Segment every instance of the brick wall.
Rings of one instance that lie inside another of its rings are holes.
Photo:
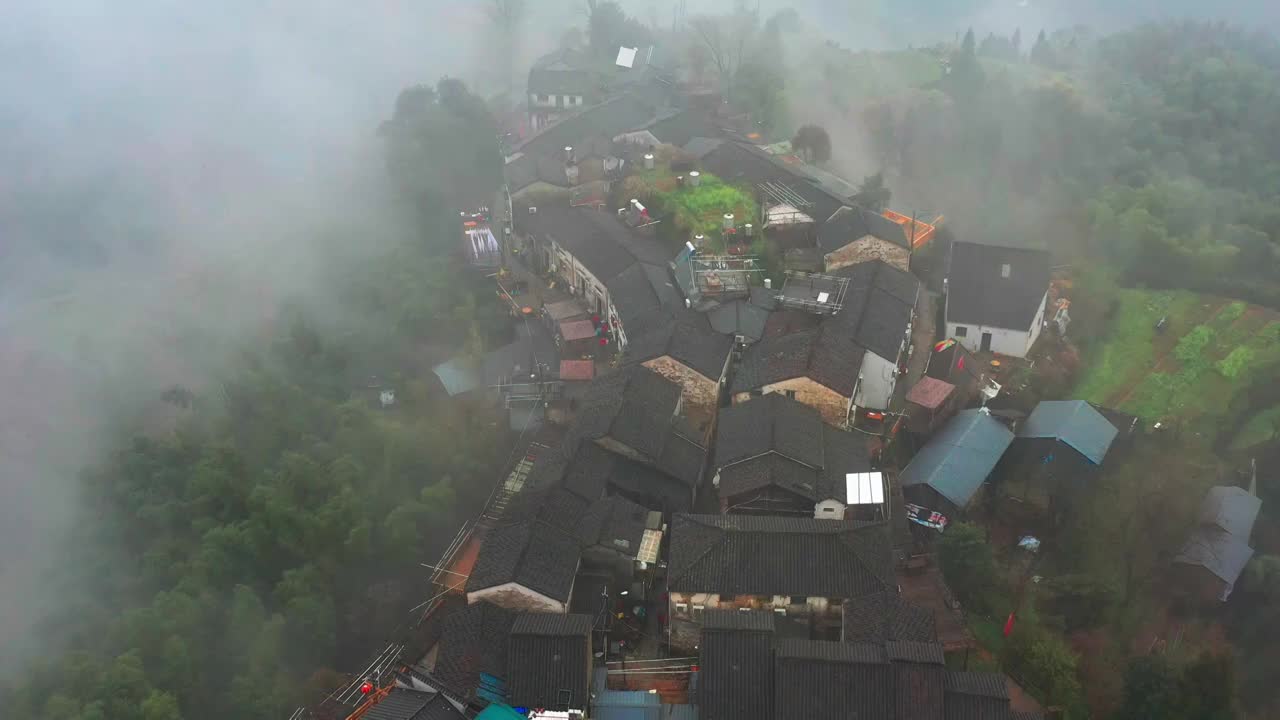
[[[909,269],[910,252],[905,248],[890,242],[868,235],[853,242],[825,256],[825,268],[828,272],[859,263],[877,260],[882,260],[905,271]]]
[[[710,379],[668,356],[663,356],[641,363],[646,367],[658,373],[681,386],[683,391],[683,401],[686,413],[700,420],[708,419],[714,417],[718,403],[719,384],[718,379]]]

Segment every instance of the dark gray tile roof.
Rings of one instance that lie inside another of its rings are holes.
[[[467,697],[473,696],[481,672],[501,676],[506,670],[507,637],[517,613],[483,601],[471,605],[452,615],[446,620],[438,647],[434,675],[450,689]]]
[[[591,70],[594,61],[583,52],[567,48],[563,48],[543,56],[534,62],[528,77],[528,92],[543,95],[559,95],[568,94],[583,95],[589,97],[602,91],[604,86],[603,77]]]
[[[592,617],[588,615],[530,614],[520,616],[510,634],[505,675],[509,705],[558,709],[585,709],[588,701]]]
[[[526,140],[513,150],[520,152],[553,156],[562,156],[564,146],[578,147],[586,140],[593,138],[611,138],[646,124],[658,112],[655,104],[632,93],[625,93],[587,108],[554,124]]]
[[[565,170],[565,164],[562,159],[543,155],[526,154],[512,159],[504,165],[503,173],[510,193],[517,193],[537,181],[542,181],[560,187],[567,188],[571,186]]]
[[[592,382],[582,400],[575,427],[570,434],[593,439],[610,437],[653,459],[660,456],[666,441],[666,435],[678,407],[681,395],[681,387],[655,372],[641,366],[632,366],[598,378]]]
[[[953,242],[948,271],[948,295],[946,301],[946,318],[948,323],[965,323],[1025,331],[1029,328],[1047,291],[1051,279],[1050,256],[1046,251],[961,242]],[[1002,277],[1002,265],[1010,265],[1009,278]]]
[[[673,426],[668,432],[662,452],[654,466],[666,474],[679,480],[689,487],[696,487],[700,481],[708,450],[688,433]]]
[[[921,664],[945,665],[945,658],[942,645],[936,642],[919,642],[892,640],[884,644],[887,656],[892,662],[903,662]]]
[[[676,414],[682,390],[679,386],[654,371],[639,365],[633,365],[595,379],[583,396],[578,416],[569,433],[568,443],[609,438],[629,447],[642,455],[656,468],[690,486],[698,484],[707,449],[681,427],[681,419]]]
[[[680,292],[666,266],[647,262],[639,262],[605,283],[628,338],[634,335],[644,335],[666,324],[684,308]]]
[[[716,466],[721,475],[719,490],[720,497],[731,497],[772,485],[815,501],[828,498],[845,499],[844,477],[849,473],[870,471],[871,466],[862,437],[825,425],[817,411],[778,393],[771,393],[722,410],[717,425]]]
[[[778,643],[776,661],[774,717],[778,720],[801,718],[808,720],[833,720],[849,718],[893,718],[894,709],[891,668],[881,646],[807,640],[783,640]]]
[[[778,488],[811,502],[816,502],[822,494],[820,474],[817,470],[775,454],[770,454],[729,466],[721,470],[717,496],[737,505],[741,498],[749,493],[754,497],[757,491],[767,488]]]
[[[980,409],[961,411],[932,437],[901,473],[900,481],[903,488],[923,484],[932,488],[959,508],[964,508],[985,481],[1014,438],[1013,433],[999,421]]]
[[[844,639],[851,641],[875,642],[902,641],[925,643],[936,641],[936,627],[932,611],[908,603],[894,589],[846,600],[842,607]]]
[[[945,687],[947,692],[1009,700],[1007,681],[1005,675],[994,673],[955,671],[947,671],[945,678]]]
[[[700,668],[698,694],[699,720],[733,720],[764,716],[772,706],[774,673],[772,651],[773,613],[759,612],[707,611],[704,617],[703,631],[699,645]]]
[[[729,631],[744,631],[767,632],[772,633],[775,629],[774,614],[766,611],[708,610],[703,613],[702,626],[702,632]]]
[[[494,528],[486,535],[475,564],[467,582],[466,589],[471,592],[508,583],[515,583],[556,600],[567,603],[570,596],[574,576],[578,568],[580,557],[578,540],[564,530],[540,520],[526,520],[512,525]]]
[[[716,466],[721,467],[767,453],[773,452],[814,467],[822,467],[823,461],[822,419],[817,411],[779,393],[772,393],[723,409],[719,415],[717,431]]]
[[[708,318],[715,331],[730,336],[741,335],[747,343],[758,342],[764,335],[766,325],[770,317],[770,310],[745,298],[741,298],[722,303],[708,311]]]
[[[758,389],[766,385],[797,378],[806,377],[848,398],[852,395],[865,350],[845,332],[833,325],[825,325],[820,328],[762,340],[745,351],[732,385],[732,391],[736,393]]]
[[[552,239],[571,254],[599,280],[605,283],[636,263],[636,259],[628,249],[624,239],[633,232],[614,216],[593,209],[560,204],[536,205],[536,212],[530,214],[527,208],[515,210],[515,225],[523,233]]]
[[[888,538],[884,525],[807,519],[727,515],[676,515],[673,519],[668,585],[672,590],[726,594],[799,595],[833,598],[853,598],[894,587]]]
[[[685,152],[691,155],[696,159],[701,159],[718,148],[725,141],[721,139],[713,137],[693,137],[681,147]]]
[[[431,692],[422,692],[397,687],[361,717],[365,720],[465,720],[466,716],[461,712],[442,694]]]
[[[700,322],[681,321],[665,323],[662,327],[639,338],[629,337],[626,357],[629,362],[643,362],[664,356],[669,356],[707,378],[718,382],[733,346],[732,338],[714,331],[703,317]]]
[[[823,323],[834,325],[850,335],[857,344],[890,361],[897,361],[913,317],[914,310],[921,284],[914,275],[881,261],[877,260],[857,264],[836,270],[833,275],[849,278],[843,309]]]
[[[564,522],[572,523],[582,516],[591,503],[562,486],[542,488],[529,487],[515,494],[507,506],[503,519],[509,523],[518,522],[538,521],[556,527],[565,527]]]
[[[585,546],[598,545],[634,557],[638,553],[647,523],[648,509],[620,496],[612,496],[595,502],[576,518],[570,519],[568,527],[576,528]]]
[[[850,243],[865,236],[870,235],[897,245],[905,249],[909,249],[910,243],[902,227],[878,214],[864,209],[845,206],[834,212],[820,230],[817,238],[818,246],[825,252],[829,253],[844,247]]]
[[[710,138],[718,136],[722,132],[719,128],[705,112],[695,109],[686,109],[667,114],[651,123],[645,128],[661,143],[682,147],[691,142],[696,138]]]
[[[1064,401],[1041,401],[1023,424],[1019,427],[1017,435],[1021,438],[1043,438],[1059,440],[1074,449],[1094,464],[1101,464],[1118,433],[1117,429],[1100,413],[1084,400],[1068,400]]]
[[[512,635],[577,636],[584,636],[592,630],[593,618],[586,614],[536,613],[523,613],[515,618],[510,631]]]

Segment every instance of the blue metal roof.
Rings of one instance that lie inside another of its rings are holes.
[[[981,409],[961,411],[930,440],[902,471],[901,480],[903,486],[926,484],[960,508],[965,507],[989,475],[1014,438],[1013,433],[999,421]]]
[[[1041,401],[1019,430],[1018,436],[1025,438],[1046,438],[1060,440],[1080,453],[1096,465],[1101,464],[1118,432],[1110,422],[1088,403],[1082,400],[1067,401]]]

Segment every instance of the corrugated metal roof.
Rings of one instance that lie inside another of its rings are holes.
[[[1059,440],[1073,448],[1095,464],[1101,464],[1119,431],[1088,403],[1082,400],[1067,401],[1041,401],[1020,429],[1017,436],[1025,438],[1046,438]]]
[[[987,413],[977,409],[960,412],[931,439],[902,472],[901,479],[903,487],[922,484],[929,486],[960,508],[965,507],[993,469],[1015,437],[1011,431]]]

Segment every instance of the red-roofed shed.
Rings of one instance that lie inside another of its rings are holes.
[[[564,381],[588,381],[594,378],[595,365],[593,360],[561,360],[560,365],[560,379]]]
[[[908,404],[908,429],[915,433],[928,434],[954,413],[956,400],[959,396],[953,384],[924,375],[916,384],[911,387],[906,396]]]

